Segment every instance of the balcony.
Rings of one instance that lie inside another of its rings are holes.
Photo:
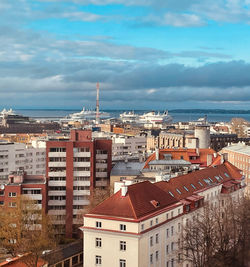
[[[66,190],[59,191],[59,190],[54,191],[50,190],[49,192],[48,190],[48,196],[66,196]]]
[[[74,171],[73,175],[75,176],[90,177],[90,171]]]
[[[91,163],[90,165],[90,162],[74,162],[74,167],[90,167]]]
[[[66,157],[66,152],[49,152],[48,155],[48,157]]]
[[[73,184],[73,186],[90,186],[90,181],[74,181]]]
[[[48,176],[51,177],[66,177],[66,171],[60,171],[56,172],[48,172]]]
[[[96,159],[107,159],[108,158],[108,154],[96,154]]]
[[[74,196],[81,195],[90,195],[90,190],[74,190],[73,193]]]
[[[65,206],[66,204],[66,200],[49,200],[48,202],[48,206]]]
[[[107,172],[96,172],[96,177],[101,178],[106,178],[107,176]]]
[[[49,162],[48,165],[50,167],[66,167],[66,162]]]
[[[107,186],[109,185],[109,181],[107,180],[103,180],[105,181],[96,181],[96,187],[100,187]]]
[[[40,194],[25,194],[25,197],[26,195],[29,199],[36,200],[42,200],[42,195]]]
[[[90,158],[91,156],[91,152],[74,152],[74,157],[86,157]]]
[[[50,210],[48,211],[48,215],[66,215],[66,210],[64,209],[62,210]]]
[[[96,168],[104,169],[107,168],[107,163],[96,163]]]
[[[66,186],[66,181],[57,181],[49,180],[48,182],[48,186]]]
[[[73,205],[84,205],[85,206],[89,205],[89,200],[73,200]]]

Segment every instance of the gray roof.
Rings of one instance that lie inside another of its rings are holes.
[[[240,143],[237,144],[229,146],[223,148],[222,150],[227,150],[243,154],[250,155],[250,146]]]
[[[56,250],[51,250],[53,251],[49,252],[42,256],[43,259],[47,261],[48,261],[49,265],[50,266],[55,264],[66,259],[82,252],[83,252],[83,242],[82,240],[78,240],[78,241],[68,244],[63,247]]]
[[[140,174],[140,172],[144,166],[145,165],[144,161],[143,163],[139,162],[119,162],[115,164],[116,165],[112,168],[111,175],[114,176],[123,175],[127,175],[136,176]]]
[[[148,164],[151,165],[190,165],[192,164],[188,161],[180,159],[181,160],[154,160],[149,162]]]

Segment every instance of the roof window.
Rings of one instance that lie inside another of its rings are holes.
[[[225,173],[225,176],[229,178],[229,176],[225,171],[224,175]]]
[[[160,206],[160,203],[159,202],[155,200],[151,200],[150,203],[156,208]]]
[[[181,192],[177,187],[176,190],[180,195],[181,193]]]
[[[199,180],[198,182],[202,187],[203,185]]]
[[[183,186],[186,191],[189,191],[187,187],[185,186]]]
[[[192,183],[191,185],[195,190],[196,188]]]
[[[173,193],[169,191],[169,194],[173,197],[174,197]]]

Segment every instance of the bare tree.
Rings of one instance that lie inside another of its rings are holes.
[[[248,123],[245,119],[241,118],[232,118],[231,122],[232,132],[238,135],[238,137],[246,137],[246,135],[244,131],[244,127],[249,124]]]
[[[46,215],[34,201],[25,197],[21,196],[16,199],[16,207],[8,208],[10,207],[1,208],[0,213],[0,246],[8,250],[8,252],[14,256],[18,254],[26,254],[22,259],[28,267],[36,267],[39,258],[44,250],[53,249],[56,245],[56,241],[53,228],[48,216]]]
[[[236,202],[229,197],[228,198],[217,202],[217,205],[212,205],[206,204],[193,220],[183,228],[181,252],[182,260],[187,262],[191,262],[194,267],[205,267],[216,266],[220,267],[225,266],[232,267],[236,266],[243,267],[248,266],[250,251],[250,202],[249,198],[245,197]]]

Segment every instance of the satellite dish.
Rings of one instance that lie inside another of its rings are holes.
[[[1,185],[0,188],[2,190],[4,190],[5,186],[3,185]]]

